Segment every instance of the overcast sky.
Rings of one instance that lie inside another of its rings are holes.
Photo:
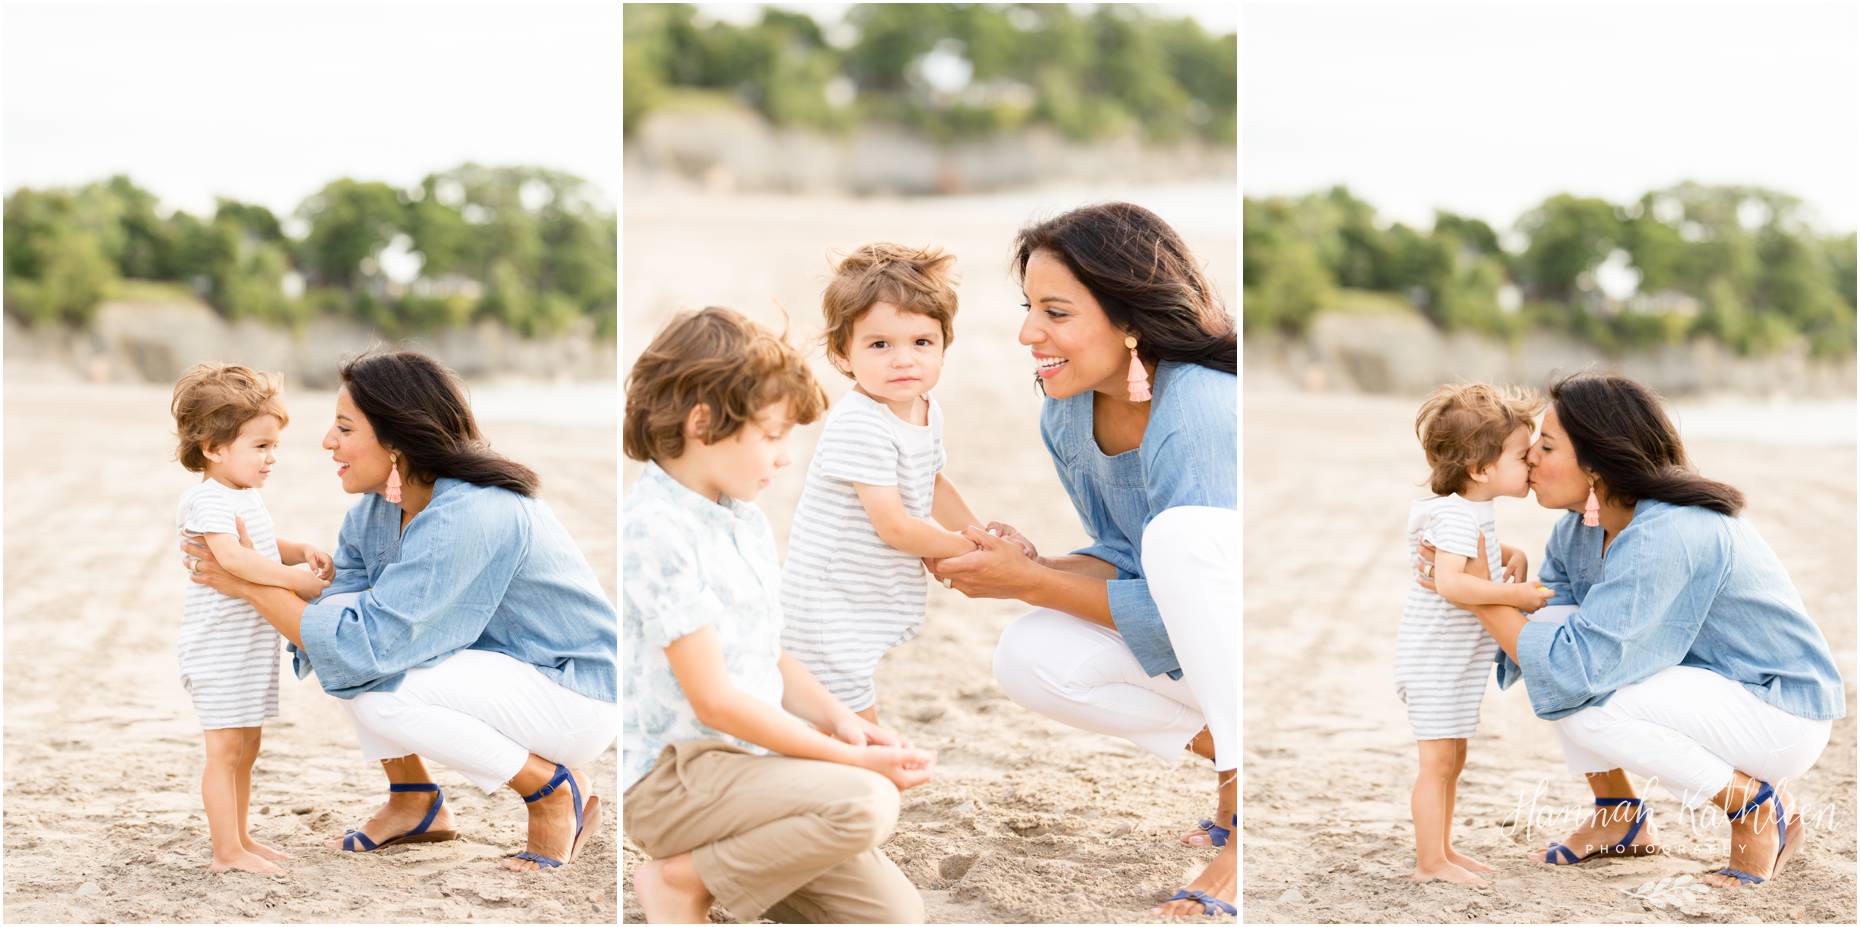
[[[210,211],[215,194],[255,201],[286,213],[328,181],[344,175],[411,186],[426,174],[471,160],[494,165],[527,164],[566,170],[594,182],[610,202],[618,197],[621,171],[621,17],[618,3],[465,5],[434,3],[338,6],[330,4],[8,3],[3,13],[4,187],[76,184],[126,172],[170,206]]]
[[[1424,5],[1404,2],[1369,6],[1333,3],[1248,3],[1241,35],[1243,184],[1248,195],[1299,193],[1344,182],[1389,218],[1429,226],[1436,206],[1506,225],[1551,193],[1566,191],[1624,201],[1681,180],[1765,185],[1798,195],[1815,209],[1825,230],[1853,231],[1860,216],[1860,107],[1856,107],[1856,61],[1860,61],[1860,4],[1701,6],[1673,3]]]

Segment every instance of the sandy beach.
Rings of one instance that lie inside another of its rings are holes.
[[[88,386],[10,362],[5,397],[5,918],[10,922],[260,921],[277,922],[613,922],[616,911],[616,820],[612,810],[569,867],[536,876],[503,871],[499,857],[523,848],[524,805],[508,791],[486,796],[443,767],[432,766],[463,839],[361,855],[325,850],[322,841],[364,821],[387,793],[378,765],[362,760],[347,715],[311,679],[296,681],[283,661],[282,717],[268,724],[254,775],[250,818],[254,836],[292,854],[287,876],[207,873],[210,850],[199,792],[203,745],[193,709],[177,678],[175,650],[184,584],[173,539],[175,500],[194,477],[169,460],[173,452],[166,386]],[[487,402],[480,423],[497,449],[537,469],[545,497],[579,544],[611,597],[616,579],[614,504],[615,432],[611,413],[577,422],[534,423],[491,388],[473,386]],[[281,535],[330,549],[352,497],[342,494],[319,443],[333,413],[333,394],[286,391],[292,417],[264,498]],[[611,750],[588,769],[598,795],[615,796],[615,753]]]
[[[1147,919],[1147,911],[1206,866],[1214,851],[1180,846],[1174,838],[1213,811],[1215,779],[1209,765],[1186,754],[1165,764],[1125,741],[1068,728],[1012,704],[994,683],[990,669],[994,643],[1004,626],[1027,609],[1018,602],[968,599],[934,587],[924,632],[886,657],[878,677],[880,719],[940,756],[932,782],[904,793],[899,824],[883,849],[923,893],[930,922],[1127,922]],[[778,301],[792,315],[795,340],[816,339],[829,255],[874,240],[943,245],[957,255],[961,305],[937,398],[945,410],[948,474],[980,517],[1015,524],[1045,552],[1064,552],[1087,542],[1038,436],[1039,396],[1027,349],[1014,341],[1023,311],[1007,265],[1013,234],[1024,221],[1120,194],[1103,191],[1084,193],[947,200],[885,201],[628,197],[624,222],[625,283],[622,373],[663,322],[678,310],[721,303],[779,328]],[[1128,194],[1176,225],[1231,305],[1235,287],[1232,187],[1224,195]],[[792,464],[758,500],[782,546],[821,424],[796,430]],[[850,386],[814,349],[815,371],[835,398]],[[629,842],[622,852],[627,877],[646,857]],[[643,914],[627,889],[623,916],[637,922]],[[625,460],[623,473],[630,488],[640,465]]]
[[[1854,510],[1852,405],[1841,419],[1780,436],[1762,420],[1796,418],[1790,409],[1679,404],[1675,418],[1698,469],[1745,490],[1748,518],[1783,561],[1828,640],[1846,683],[1848,710],[1816,766],[1793,787],[1810,827],[1810,841],[1773,884],[1749,892],[1692,892],[1677,880],[1723,866],[1729,826],[1714,808],[1688,819],[1677,799],[1658,787],[1646,795],[1668,855],[1555,870],[1528,861],[1527,854],[1565,836],[1593,797],[1582,780],[1567,771],[1554,735],[1530,710],[1522,686],[1501,692],[1490,683],[1460,789],[1453,833],[1457,848],[1499,870],[1489,885],[1473,888],[1408,881],[1414,862],[1408,800],[1417,758],[1403,707],[1393,694],[1392,654],[1408,572],[1403,516],[1425,472],[1411,424],[1420,399],[1351,397],[1249,389],[1244,408],[1245,611],[1244,760],[1245,918],[1252,922],[1652,922],[1853,922],[1855,915]],[[1556,517],[1527,498],[1498,501],[1500,537],[1530,554],[1533,576]]]

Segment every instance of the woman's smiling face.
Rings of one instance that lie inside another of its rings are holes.
[[[1546,410],[1540,432],[1527,457],[1531,470],[1529,482],[1539,504],[1546,508],[1580,511],[1584,507],[1591,485],[1588,477],[1578,465],[1573,447],[1559,423],[1554,405]]]
[[[1047,396],[1060,400],[1094,388],[1118,396],[1124,391],[1130,355],[1123,343],[1124,333],[1117,328],[1088,289],[1053,252],[1041,248],[1030,254],[1022,281],[1028,312],[1019,333],[1019,342],[1032,348],[1036,369]]]
[[[388,451],[377,440],[372,426],[350,397],[345,386],[338,391],[336,399],[336,417],[322,444],[323,448],[332,452],[344,492],[354,494],[384,491],[391,465]]]

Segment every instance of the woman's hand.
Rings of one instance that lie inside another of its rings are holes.
[[[222,567],[201,537],[182,534],[180,540],[180,546],[183,553],[182,566],[190,572],[192,581],[233,597],[246,598],[249,592],[255,585],[231,573]],[[241,519],[235,519],[237,535],[241,545],[248,548],[254,547]]]
[[[1035,546],[1016,529],[1010,525],[997,521],[990,521],[986,527],[992,533],[1017,545],[1028,559],[1038,561],[1039,556]]]
[[[1039,565],[1027,557],[1019,544],[971,525],[961,532],[964,537],[977,545],[977,549],[968,553],[925,563],[936,579],[972,598],[1021,598]]]

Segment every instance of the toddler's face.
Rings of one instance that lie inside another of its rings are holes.
[[[753,501],[772,481],[777,472],[790,464],[788,442],[793,423],[788,401],[783,400],[766,407],[730,437],[711,445],[687,442],[687,450],[704,455],[703,468],[709,484],[703,491],[708,495],[719,493],[744,502]]]
[[[888,302],[877,302],[854,322],[842,368],[848,367],[861,390],[902,416],[908,416],[917,399],[932,389],[939,380],[944,357],[944,348],[941,324],[932,317],[904,310]]]
[[[208,474],[241,489],[263,486],[276,459],[275,454],[282,427],[276,416],[266,414],[255,417],[242,425],[237,437],[229,445],[204,449],[209,462]]]
[[[1488,484],[1496,495],[1523,497],[1529,493],[1531,471],[1526,459],[1531,449],[1532,428],[1528,425],[1521,425],[1513,431],[1504,444],[1498,460],[1485,470]]]

